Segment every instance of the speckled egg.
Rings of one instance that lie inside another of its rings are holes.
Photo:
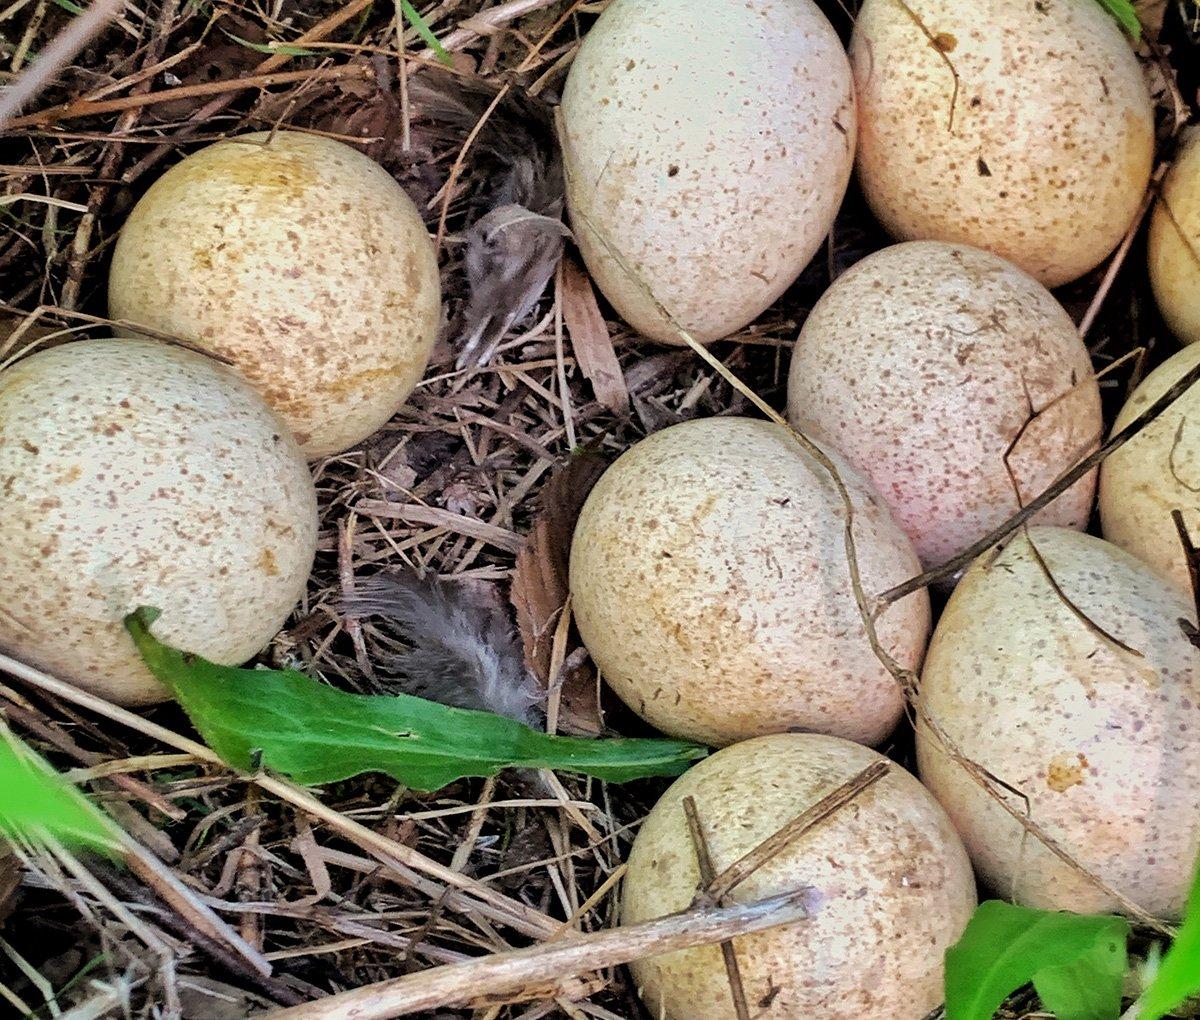
[[[1159,309],[1175,335],[1186,344],[1200,340],[1200,131],[1193,131],[1186,144],[1181,148],[1164,183],[1152,217],[1148,243],[1148,255],[1150,278]]]
[[[1050,287],[1076,279],[1100,263],[1118,244],[1137,212],[1149,180],[1154,146],[1152,101],[1133,50],[1114,19],[1094,0],[907,0],[863,0],[851,42],[851,58],[859,102],[858,174],[867,200],[886,228],[897,238],[965,242],[1004,256]]]
[[[679,343],[678,334],[655,300],[686,330],[703,343],[728,335],[751,322],[789,286],[809,262],[832,225],[850,176],[856,128],[854,95],[847,57],[834,29],[811,0],[615,0],[590,29],[571,68],[562,101],[568,203],[573,229],[591,276],[624,319],[640,333],[663,342]]]
[[[1101,466],[1099,506],[1104,537],[1147,563],[1190,595],[1191,585],[1183,548],[1170,511],[1180,509],[1194,541],[1200,543],[1200,384],[1195,384],[1129,441],[1109,455]],[[1123,430],[1200,362],[1200,345],[1190,345],[1151,372],[1135,390],[1114,422],[1113,432]]]
[[[771,732],[808,729],[877,744],[894,728],[904,705],[898,685],[871,650],[853,593],[844,542],[845,506],[827,473],[781,425],[742,418],[714,418],[686,422],[650,436],[617,459],[590,493],[577,524],[570,556],[571,601],[582,639],[608,684],[637,712],[664,732],[720,745]],[[920,572],[911,544],[867,483],[832,451],[854,507],[854,532],[864,591],[871,595]],[[923,590],[888,609],[877,623],[881,644],[905,667],[919,666],[929,629],[929,602]]]
[[[894,764],[884,777],[757,870],[730,897],[737,903],[806,888],[807,920],[735,939],[733,943],[748,1003],[764,1005],[756,1015],[793,1018],[921,1020],[942,1001],[943,953],[959,937],[977,904],[969,859],[943,810],[910,774]],[[718,873],[833,790],[882,757],[846,740],[812,734],[781,734],[739,743],[696,765],[669,788],[645,820],[632,848],[624,881],[622,923],[631,924],[688,908],[701,882],[682,802],[692,796]],[[736,1017],[719,946],[708,946],[639,960],[631,966],[639,993],[657,1020],[722,1020]]]
[[[301,597],[315,552],[317,524],[316,494],[303,457],[282,422],[238,375],[199,353],[145,339],[110,339],[78,342],[30,355],[0,375],[0,648],[118,703],[136,706],[162,701],[170,695],[147,671],[122,625],[123,616],[140,605],[157,606],[164,613],[153,629],[162,640],[220,663],[242,663],[267,645]]]
[[[1043,286],[1004,259],[965,245],[910,241],[865,257],[828,289],[807,318],[794,349],[788,385],[789,417],[798,427],[833,442],[873,482],[927,567],[939,564],[989,533],[1096,447],[1103,433],[1099,392],[1086,348],[1066,312]],[[1089,518],[1096,479],[1092,472],[1040,513],[1039,522],[1081,528]]]
[[[394,414],[421,378],[431,353],[440,314],[440,284],[432,243],[413,203],[387,171],[351,147],[330,139],[287,131],[241,135],[197,151],[158,179],[132,210],[115,247],[108,288],[111,316],[190,341],[234,363],[285,420],[310,459],[342,451],[372,434]]]
[[[1099,538],[1059,528],[1033,528],[1002,550],[979,558],[955,590],[935,631],[922,677],[922,706],[966,757],[1028,798],[1029,817],[1085,868],[1153,916],[1176,917],[1183,907],[1200,842],[1200,653],[1184,636],[1178,620],[1196,621],[1191,603],[1134,557]],[[948,812],[981,874],[999,894],[1038,908],[1098,913],[1119,909],[1115,899],[1051,853],[947,755],[927,726],[918,726],[917,747],[921,778]],[[1010,793],[1010,803],[1022,814],[1026,803]]]

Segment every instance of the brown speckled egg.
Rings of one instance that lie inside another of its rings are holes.
[[[1194,384],[1156,419],[1106,458],[1101,467],[1099,504],[1104,538],[1133,554],[1190,595],[1191,585],[1183,548],[1170,511],[1180,509],[1194,541],[1200,542],[1200,384]],[[1200,345],[1188,345],[1148,375],[1135,390],[1114,422],[1113,432],[1122,431],[1200,362]]]
[[[440,313],[440,284],[432,243],[413,203],[387,171],[351,147],[330,139],[285,131],[242,135],[199,150],[159,178],[132,210],[115,248],[109,283],[110,315],[192,342],[234,363],[285,420],[310,459],[342,451],[370,435],[391,417],[421,378],[431,352]]]
[[[144,339],[110,339],[78,342],[33,354],[0,375],[0,648],[123,705],[146,705],[170,697],[144,666],[122,624],[123,616],[142,604],[164,611],[154,630],[159,639],[223,664],[242,663],[267,645],[302,595],[315,552],[317,516],[314,488],[304,458],[282,422],[236,373],[199,353]]]
[[[864,0],[852,37],[851,58],[859,100],[858,175],[869,203],[886,228],[900,240],[931,239],[969,243],[1012,260],[1047,286],[1058,286],[1090,271],[1114,249],[1134,218],[1149,181],[1155,140],[1152,102],[1137,59],[1117,23],[1096,0],[907,0]]]
[[[974,878],[965,851],[943,810],[910,774],[897,765],[846,807],[814,827],[755,872],[730,897],[740,903],[806,888],[807,920],[736,939],[733,943],[748,1002],[763,1005],[752,1015],[833,1020],[921,1020],[942,1001],[943,953],[961,934],[976,905]],[[624,881],[622,923],[631,924],[688,908],[701,879],[681,801],[692,796],[718,872],[882,756],[845,740],[811,734],[781,734],[747,741],[723,750],[695,766],[667,790],[646,819],[634,843]],[[719,946],[709,946],[642,959],[631,966],[638,990],[655,1020],[723,1020],[736,1017]]]
[[[922,705],[966,757],[1028,798],[1029,817],[1082,865],[1153,916],[1176,917],[1184,905],[1200,839],[1200,653],[1184,636],[1178,620],[1196,620],[1190,602],[1137,559],[1102,539],[1060,528],[1032,528],[1001,551],[980,557],[956,588],[934,633],[922,679]],[[918,726],[917,747],[921,777],[948,812],[982,876],[1001,895],[1038,908],[1098,913],[1119,909],[1113,898],[1050,852],[949,757],[925,726]],[[1010,803],[1023,813],[1025,802],[1012,794]]]
[[[1148,243],[1148,257],[1151,282],[1159,309],[1175,335],[1186,344],[1200,340],[1200,131],[1194,131],[1179,152],[1165,181],[1151,220]]]
[[[811,729],[876,744],[893,729],[904,703],[897,683],[872,652],[853,594],[844,543],[845,507],[829,476],[781,425],[743,418],[712,418],[683,423],[650,436],[617,459],[590,493],[577,524],[569,562],[572,604],[583,641],[611,688],[638,713],[666,733],[719,745],[771,732]],[[872,595],[920,571],[910,543],[868,484],[833,453],[855,510],[855,539],[865,593]],[[928,635],[930,606],[923,590],[888,609],[877,623],[881,643],[904,667],[918,667]]]
[[[789,416],[795,425],[829,440],[873,482],[927,567],[939,564],[990,532],[1097,446],[1103,431],[1099,393],[1087,351],[1068,315],[1046,289],[1012,264],[976,248],[938,242],[912,242],[887,248],[862,260],[830,286],[807,318],[794,350],[788,386]],[[1092,472],[1039,514],[1039,522],[1081,528],[1089,518],[1096,478]]]
[[[685,328],[703,343],[728,335],[753,320],[789,286],[809,262],[831,226],[850,176],[856,128],[853,88],[846,54],[833,28],[811,0],[615,0],[590,29],[572,66],[562,101],[568,203],[574,232],[592,277],[626,322],[645,335],[671,344],[681,341],[648,292]]]

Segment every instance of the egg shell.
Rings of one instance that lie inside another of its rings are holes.
[[[310,459],[335,453],[355,445],[387,422],[421,378],[430,356],[440,315],[440,286],[433,246],[417,210],[402,188],[381,166],[345,144],[321,137],[285,131],[242,135],[204,148],[175,165],[156,181],[131,211],[115,248],[109,282],[110,315],[192,342],[235,364],[285,420]]]
[[[1200,541],[1200,384],[1193,385],[1152,422],[1107,457],[1101,466],[1099,506],[1104,537],[1148,564],[1190,596],[1191,583],[1181,540],[1170,512],[1179,508],[1193,540]],[[1134,391],[1114,422],[1113,433],[1122,431],[1200,362],[1200,346],[1190,345],[1151,372]]]
[[[798,426],[833,443],[872,481],[928,568],[943,562],[995,529],[1096,447],[1103,434],[1100,395],[1087,350],[1069,316],[1043,286],[1004,259],[967,246],[937,242],[908,242],[871,254],[840,277],[822,296],[804,323],[794,350],[788,385],[789,419]],[[1082,529],[1089,519],[1095,486],[1092,471],[1037,515],[1038,522]]]
[[[856,125],[854,98],[847,56],[832,27],[812,0],[615,0],[590,29],[571,68],[562,101],[567,196],[573,230],[592,277],[624,320],[645,336],[668,343],[682,342],[656,299],[682,327],[704,343],[727,335],[750,323],[790,285],[810,261],[832,225],[851,173]]]
[[[1189,601],[1132,556],[1100,538],[1056,528],[1032,528],[997,555],[984,555],[973,565],[950,598],[932,639],[922,679],[921,708],[941,726],[963,755],[1028,798],[1029,817],[1082,865],[1153,916],[1177,917],[1186,899],[1200,840],[1200,653],[1185,637],[1177,621],[1196,618]],[[918,725],[917,748],[921,778],[946,809],[981,874],[999,894],[1037,908],[1099,914],[1118,909],[1116,900],[1054,855],[953,762],[925,725]],[[1023,815],[1026,802],[1010,794],[1010,803]],[[1054,589],[1051,576],[1071,605]]]
[[[1194,130],[1185,145],[1180,149],[1165,180],[1152,216],[1148,242],[1148,258],[1150,279],[1158,306],[1169,327],[1181,341],[1191,344],[1200,339],[1200,133]]]
[[[585,645],[610,686],[634,710],[664,732],[719,745],[761,734],[796,729],[833,733],[866,743],[878,743],[894,728],[904,706],[899,686],[871,650],[853,594],[844,540],[844,504],[828,475],[781,425],[742,418],[711,418],[684,423],[654,434],[631,448],[608,469],[587,498],[574,534],[569,569],[573,612]],[[865,593],[876,593],[920,571],[912,546],[866,483],[832,452],[856,510],[854,534]],[[904,667],[918,668],[928,634],[930,609],[923,590],[890,607],[877,622],[880,642]]]
[[[196,352],[140,338],[82,341],[33,354],[0,375],[0,648],[118,703],[136,706],[164,700],[171,695],[145,668],[121,620],[141,604],[163,610],[153,632],[162,640],[219,663],[240,664],[265,647],[301,597],[315,554],[317,519],[315,490],[303,457],[282,422],[235,372]]]
[[[1002,255],[1051,287],[1076,279],[1100,263],[1118,244],[1137,213],[1150,177],[1154,146],[1153,104],[1136,56],[1119,26],[1097,0],[1040,0],[1036,4],[997,0],[863,0],[849,50],[861,109],[857,167],[864,194],[883,225],[899,240],[931,239],[967,243]]]
[[[732,941],[749,1003],[771,1003],[762,1015],[799,1018],[921,1020],[942,1001],[943,953],[961,934],[976,905],[974,879],[967,856],[944,811],[910,774],[897,765],[848,805],[811,829],[752,874],[732,893],[733,902],[746,902],[807,887],[808,919]],[[701,881],[681,801],[692,796],[718,873],[867,766],[883,759],[875,752],[842,739],[811,734],[784,734],[758,738],[729,747],[695,766],[667,790],[643,823],[630,854],[623,892],[622,924],[632,924],[688,908]],[[708,946],[639,960],[630,966],[650,1015],[661,1020],[722,1020],[736,1017],[719,947]]]

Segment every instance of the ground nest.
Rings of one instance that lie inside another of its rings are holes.
[[[162,170],[201,145],[233,133],[288,127],[352,142],[391,171],[417,203],[439,245],[445,321],[430,370],[400,415],[359,447],[315,466],[322,513],[318,557],[305,600],[264,657],[358,692],[395,689],[388,665],[395,636],[372,620],[348,618],[342,607],[368,577],[395,566],[462,584],[476,602],[508,613],[538,679],[549,688],[550,722],[562,732],[644,734],[647,728],[601,691],[574,635],[560,625],[566,540],[580,501],[602,466],[644,434],[692,417],[755,412],[749,401],[691,351],[640,342],[595,296],[559,226],[563,195],[552,111],[581,36],[605,3],[586,0],[441,0],[421,12],[454,59],[444,64],[390,4],[356,0],[151,0],[127,5],[32,102],[0,141],[0,337],[0,360],[35,342],[112,334],[103,288],[112,245],[129,208]],[[667,781],[614,785],[509,772],[494,780],[457,782],[433,795],[415,794],[376,774],[322,788],[319,811],[285,799],[187,751],[188,721],[171,705],[144,712],[142,727],[104,718],[19,682],[0,687],[0,706],[16,731],[96,797],[149,853],[142,869],[47,852],[9,854],[0,864],[0,990],[11,1006],[40,1016],[165,1015],[232,1018],[522,944],[562,921],[591,932],[613,924],[620,867],[639,823]],[[1109,422],[1135,380],[1173,348],[1147,289],[1141,235],[1116,259],[1058,294],[1086,332],[1098,368],[1119,362],[1102,382]],[[789,347],[812,302],[838,273],[887,241],[852,190],[830,238],[799,282],[748,330],[711,348],[719,360],[773,406],[781,408]],[[538,988],[430,1016],[634,1018],[644,1015],[624,969],[616,968]],[[0,82],[14,80],[78,14],[68,0],[16,0],[0,7]],[[1162,159],[1196,95],[1194,81],[1174,80],[1200,53],[1171,0],[1161,40],[1142,49],[1158,70]],[[207,931],[195,904],[210,908],[253,949],[247,956]],[[537,923],[513,926],[493,894],[526,904]],[[852,3],[822,3],[835,28],[848,37]],[[489,230],[516,205],[537,214],[501,233]],[[903,763],[911,759],[908,730],[884,749]],[[406,848],[443,869],[435,875],[402,856]],[[1010,1002],[1013,1017],[1035,1007],[1028,997]]]

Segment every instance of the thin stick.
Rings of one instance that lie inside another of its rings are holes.
[[[509,995],[532,983],[581,974],[651,956],[718,942],[806,919],[805,891],[795,891],[749,904],[695,908],[639,924],[596,932],[526,949],[505,952],[378,983],[304,1005],[267,1014],[266,1020],[384,1020],[428,1009],[450,1007]]]
[[[1119,247],[1111,259],[1098,288],[1077,329],[1081,338],[1085,338],[1099,313],[1104,301],[1125,261],[1137,233],[1158,192],[1159,185],[1171,164],[1163,162],[1156,170],[1149,184],[1137,214],[1128,229]]]
[[[801,836],[849,803],[889,772],[891,763],[884,759],[873,763],[845,782],[798,815],[753,849],[733,863],[710,882],[698,897],[698,901],[719,902],[764,864]]]
[[[311,814],[382,861],[428,895],[435,898],[445,891],[437,883],[454,888],[464,895],[453,895],[446,900],[449,904],[465,912],[476,909],[526,935],[544,939],[558,930],[559,922],[548,915],[494,890],[480,882],[452,870],[415,850],[370,829],[325,805],[308,791],[289,782],[264,774],[243,777],[267,792]],[[0,670],[65,700],[127,726],[212,765],[232,769],[207,747],[8,656],[0,654]],[[421,875],[430,876],[435,882],[422,879]]]
[[[40,93],[63,68],[124,9],[124,0],[96,0],[71,21],[42,51],[34,64],[0,95],[0,130],[16,123],[14,116],[26,103]]]
[[[1171,514],[1184,553],[1193,601],[1198,620],[1200,620],[1200,553],[1192,541],[1180,508],[1173,508]],[[1180,618],[1179,623],[1184,634],[1193,645],[1200,648],[1200,631],[1195,624],[1185,618]]]
[[[59,121],[139,108],[165,102],[211,95],[234,93],[250,89],[315,80],[325,81],[351,78],[372,79],[370,67],[358,62],[328,68],[255,74],[238,79],[204,82],[140,94],[95,101],[78,100],[45,109],[36,113],[12,119],[7,126],[8,130],[45,126]]]
[[[709,847],[703,829],[694,797],[690,796],[684,797],[682,803],[699,869],[702,884],[707,888],[714,882],[716,875]],[[736,1015],[739,1020],[749,1020],[750,1014],[736,953],[732,941],[720,942],[721,951]],[[723,905],[722,900],[717,899],[718,905]]]
[[[951,559],[878,595],[877,600],[881,606],[886,606],[940,579],[951,575],[1006,538],[1102,462],[1114,451],[1124,445],[1156,419],[1200,378],[1200,363],[1194,366],[1133,421],[1112,436],[1096,450],[1062,475],[1049,487],[997,528]]]

